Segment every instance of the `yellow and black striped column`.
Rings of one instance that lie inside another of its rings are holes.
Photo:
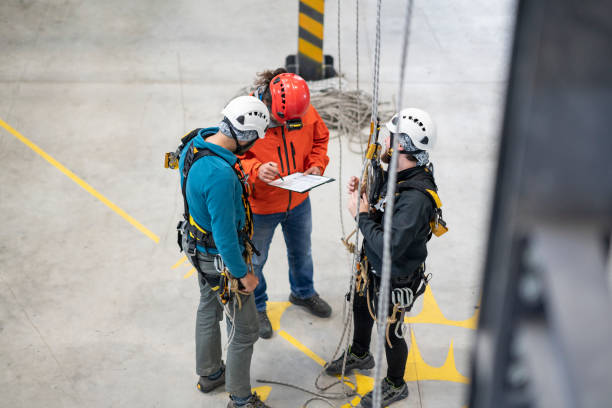
[[[323,78],[323,66],[324,62],[323,49],[324,6],[325,0],[300,0],[299,9],[298,59],[299,73],[305,80],[317,80]]]

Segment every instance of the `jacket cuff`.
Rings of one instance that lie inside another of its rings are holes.
[[[323,175],[325,171],[326,167],[323,162],[318,161],[314,160],[316,161],[311,161],[307,162],[307,166],[305,170],[307,170],[313,167],[317,167],[321,169],[321,175]]]
[[[369,212],[365,212],[359,212],[359,216],[360,224],[362,220],[370,218],[369,217]],[[355,221],[357,220],[357,216],[354,217]]]

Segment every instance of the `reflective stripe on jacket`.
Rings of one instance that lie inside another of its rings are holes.
[[[286,125],[267,129],[264,139],[259,139],[254,145],[241,159],[244,170],[249,176],[249,183],[252,189],[250,199],[251,206],[254,214],[267,214],[285,212],[294,208],[301,203],[308,197],[308,193],[302,194],[270,186],[258,178],[259,167],[263,164],[271,161],[276,163],[282,176],[298,172],[303,172],[314,166],[318,166],[323,174],[329,161],[327,154],[327,147],[329,139],[329,131],[314,107],[311,104],[307,111],[302,118],[303,127],[298,130],[288,130]]]

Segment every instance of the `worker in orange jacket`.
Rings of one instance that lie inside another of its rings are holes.
[[[241,158],[243,167],[249,178],[252,190],[250,200],[253,213],[254,231],[252,241],[261,254],[253,257],[254,271],[260,282],[254,292],[260,327],[259,335],[263,338],[271,338],[273,331],[266,312],[267,287],[263,272],[273,234],[277,226],[281,225],[287,249],[291,292],[289,302],[304,307],[311,313],[319,317],[330,317],[332,308],[315,291],[313,283],[313,264],[311,250],[312,217],[308,193],[298,193],[267,185],[279,177],[299,172],[306,174],[322,175],[329,161],[327,150],[329,131],[310,101],[309,89],[305,81],[298,75],[289,73],[283,68],[258,74],[254,95],[264,102],[270,110],[271,122],[264,138],[257,141],[251,149]]]

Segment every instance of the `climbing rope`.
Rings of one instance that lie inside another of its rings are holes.
[[[355,0],[355,28],[356,26],[355,35],[355,46],[356,68],[356,92],[359,96],[360,92],[359,59],[359,0]],[[358,97],[357,102],[357,119],[355,125],[354,134],[360,137],[361,135],[361,130],[363,126],[359,126],[361,120],[360,109],[361,107],[360,100]],[[359,143],[361,157],[363,155],[363,143]]]
[[[341,231],[343,237],[345,234],[345,228],[343,215],[342,184],[343,153],[342,136],[342,129],[338,133],[339,164],[338,169],[338,206]],[[342,81],[341,58],[341,0],[337,0],[337,39],[338,73],[337,72],[338,79],[338,91],[342,94]],[[338,102],[338,111],[342,112],[342,107],[344,100],[344,99]]]
[[[354,250],[352,254],[352,261],[348,297],[349,304],[342,333],[336,349],[332,356],[331,361],[335,359],[342,348],[344,348],[342,368],[339,382],[346,386],[344,382],[347,356],[351,339],[353,308],[355,293],[356,276],[355,272],[358,264],[360,255],[359,249],[359,231],[358,227],[359,221],[359,212],[356,218],[356,225]],[[372,106],[376,111],[372,116],[368,145],[371,143],[373,134],[375,130],[376,119],[376,115],[378,111],[378,76],[380,52],[380,12],[381,0],[377,1],[377,9],[376,40],[375,54]],[[365,157],[364,159],[360,176],[358,191],[360,198],[362,191],[362,180],[366,164],[369,161]],[[314,384],[319,388],[318,381],[321,376],[320,373]],[[348,244],[348,240],[343,238],[343,243]],[[356,384],[352,394],[356,394]]]
[[[392,197],[387,201],[384,214],[382,270],[381,285],[378,302],[378,311],[386,311],[389,303],[390,291],[390,285],[392,257],[391,248],[392,217],[393,217],[397,175],[399,137],[393,138],[392,155],[389,166],[388,172],[387,197]],[[381,406],[381,389],[380,385],[382,378],[382,361],[384,350],[385,335],[388,334],[384,327],[384,319],[378,319],[377,323],[378,341],[374,356],[375,364],[374,390],[373,393],[373,407],[377,408]],[[405,17],[404,34],[402,48],[399,85],[399,93],[397,101],[398,112],[401,111],[403,102],[405,71],[409,40],[413,1],[409,0]],[[398,120],[402,122],[402,117],[398,115]]]

